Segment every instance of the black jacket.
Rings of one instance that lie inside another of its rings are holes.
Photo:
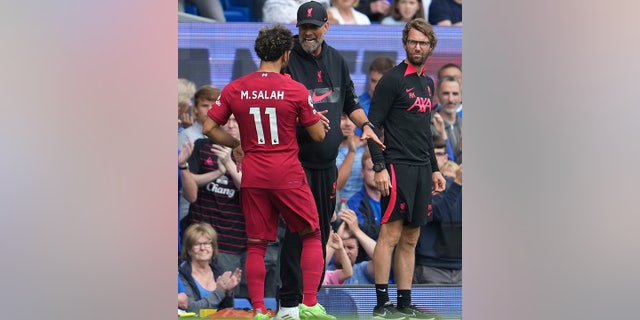
[[[299,159],[304,167],[316,169],[325,169],[335,165],[335,160],[338,153],[338,147],[343,138],[340,126],[340,117],[342,113],[348,114],[361,107],[345,60],[337,50],[323,42],[320,55],[316,57],[302,50],[297,34],[294,38],[294,47],[292,51],[286,72],[290,74],[293,79],[304,84],[308,90],[317,111],[330,110],[326,116],[330,121],[331,128],[323,142],[314,142],[303,127],[298,126],[297,138],[300,149]]]

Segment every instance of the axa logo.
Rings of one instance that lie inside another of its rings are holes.
[[[317,103],[321,101],[332,94],[334,90],[330,90],[320,95],[317,95],[316,91],[314,90],[312,94],[312,101],[315,103]]]
[[[416,107],[418,107],[417,112],[421,113],[425,113],[427,111],[427,107],[431,112],[432,108],[432,103],[430,98],[416,97],[416,98],[412,106],[407,109],[407,111],[411,111],[412,110]]]

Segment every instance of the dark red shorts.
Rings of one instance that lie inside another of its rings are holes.
[[[282,215],[287,225],[288,229],[292,232],[298,232],[303,230],[308,227],[314,230],[319,228],[318,215],[316,205],[312,194],[307,183],[297,188],[289,189],[241,188],[241,203],[244,214],[246,227],[246,231],[248,238],[272,241],[276,240],[278,228],[278,216]]]

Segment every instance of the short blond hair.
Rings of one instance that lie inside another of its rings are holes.
[[[453,176],[455,176],[455,172],[458,170],[459,166],[459,165],[454,162],[450,160],[446,160],[439,169],[443,175],[447,175],[449,173],[453,174]]]
[[[190,104],[191,99],[193,98],[196,91],[196,87],[195,83],[187,79],[183,78],[178,78],[178,107],[185,104]]]
[[[190,259],[191,257],[189,252],[191,248],[195,245],[200,237],[204,236],[210,239],[212,243],[212,259],[216,257],[218,253],[217,233],[212,226],[208,223],[196,223],[189,226],[184,232],[182,248],[181,257]]]

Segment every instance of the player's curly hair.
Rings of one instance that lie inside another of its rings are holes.
[[[293,47],[293,34],[289,29],[281,25],[277,24],[270,27],[264,27],[260,30],[257,38],[256,39],[254,49],[258,57],[263,61],[268,61],[270,62],[278,60],[285,52],[291,50]]]

